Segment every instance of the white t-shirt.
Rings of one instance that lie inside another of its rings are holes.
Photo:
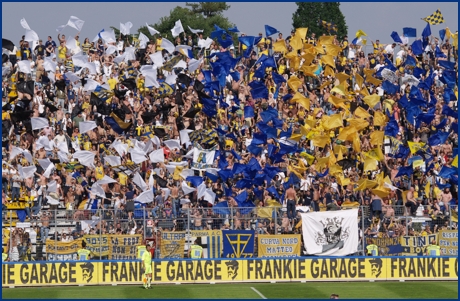
[[[394,54],[394,47],[393,49],[392,44],[390,44],[385,47],[385,52],[388,54]]]

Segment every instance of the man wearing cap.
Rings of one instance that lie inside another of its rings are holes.
[[[144,273],[146,280],[144,283],[144,288],[147,289],[151,288],[152,268],[152,262],[151,251],[150,253],[151,246],[148,244],[146,244],[146,250],[147,251],[143,252],[141,260],[142,260],[142,268],[144,269]]]
[[[432,240],[430,245],[427,248],[426,255],[429,256],[440,256],[440,246],[437,245],[435,240]]]

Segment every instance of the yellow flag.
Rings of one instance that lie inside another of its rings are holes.
[[[301,37],[297,35],[293,36],[290,41],[290,47],[291,45],[292,49],[296,51],[297,50],[302,49],[303,45]]]
[[[329,161],[329,166],[335,165],[334,164],[338,161],[337,160],[334,154],[330,154],[328,157],[329,159],[328,163]]]
[[[452,45],[457,49],[458,47],[458,32],[454,34],[451,34],[451,35],[453,39]]]
[[[313,145],[315,146],[324,148],[325,146],[326,145],[330,143],[330,138],[328,135],[324,134],[322,135],[315,135],[312,140],[313,141]]]
[[[332,164],[330,164],[329,171],[329,172],[331,175],[335,175],[338,174],[343,173],[342,167],[340,165],[336,164],[337,160],[335,160],[335,156],[333,155],[332,154],[331,158],[336,161]],[[330,162],[332,161],[330,158]]]
[[[326,53],[329,55],[333,55],[331,56],[337,57],[342,50],[340,46],[331,44],[324,44],[324,45],[326,49]]]
[[[364,31],[360,30],[359,29],[356,33],[356,38],[358,38],[358,39],[362,36],[367,36],[367,35]]]
[[[382,82],[382,80],[379,80],[371,76],[367,77],[366,76],[366,80],[376,86],[380,85]]]
[[[359,131],[369,126],[369,122],[363,119],[356,118],[347,119],[349,125],[355,127],[357,131]]]
[[[295,70],[299,70],[301,60],[300,57],[296,56],[297,57],[294,57],[290,59],[289,58],[290,66]]]
[[[333,82],[329,81],[326,81],[328,82],[324,82],[319,88],[319,90],[321,90],[325,87],[331,84]],[[325,68],[330,68],[328,69],[333,70],[328,66]]]
[[[356,83],[358,86],[361,91],[364,81],[364,79],[357,73],[356,72],[355,77]]]
[[[300,126],[300,130],[302,135],[307,136],[311,129],[312,128],[308,125],[307,124]]]
[[[338,73],[334,76],[339,80],[340,84],[341,84],[346,80],[350,78],[351,77],[343,72],[340,73]]]
[[[368,112],[361,107],[359,107],[355,110],[354,114],[356,117],[363,118],[370,118],[371,116]]]
[[[342,84],[340,84],[336,86],[330,91],[333,92],[334,92],[343,96],[346,96],[347,95],[347,91],[346,90]]]
[[[299,154],[306,159],[308,164],[311,165],[312,165],[315,159],[315,157],[305,152],[303,152]]]
[[[343,160],[343,154],[341,149],[340,148],[337,154],[337,161],[339,161]]]
[[[359,136],[357,132],[355,132],[351,135],[352,137],[352,145],[355,152],[361,152],[361,142],[359,138]]]
[[[335,61],[332,55],[323,55],[321,58],[322,62],[334,68],[336,68]]]
[[[376,71],[373,69],[368,69],[366,68],[362,71],[364,71],[365,77],[371,77]]]
[[[364,179],[361,179],[357,182],[358,186],[358,187],[353,190],[357,191],[364,190],[368,188],[372,188],[376,186],[377,184],[377,182],[375,181],[369,180],[366,178],[362,178]]]
[[[322,36],[320,37],[319,38],[319,42],[324,45],[332,45],[334,41],[334,36]]]
[[[275,42],[272,47],[273,47],[274,52],[287,53],[288,50],[287,49],[286,44],[284,39],[282,39],[280,40]]]
[[[365,96],[369,96],[370,94],[367,89],[366,86],[363,86],[361,90],[360,91],[361,94]]]
[[[299,142],[301,138],[303,135],[301,134],[292,134],[290,138],[288,139],[293,140]]]
[[[119,171],[118,176],[120,180],[120,184],[123,185],[127,185],[127,177],[128,179],[127,175],[123,174],[125,173],[120,172]]]
[[[317,45],[313,48],[311,49],[315,49],[316,53],[319,54],[325,54],[325,51],[321,43],[317,43]]]
[[[334,105],[334,106],[338,108],[342,108],[347,109],[346,105],[345,104],[346,99],[339,98],[335,96],[331,95],[330,97],[329,95],[328,102],[329,102]]]
[[[370,143],[374,146],[379,146],[383,145],[384,133],[384,131],[375,131],[370,134]]]
[[[426,197],[429,198],[430,198],[430,188],[431,188],[430,184],[431,186],[430,182],[426,182],[428,183],[426,184],[424,189]]]
[[[415,153],[423,148],[424,144],[423,142],[418,143],[414,142],[408,141],[408,145],[412,154],[416,154]]]
[[[445,34],[446,40],[449,40],[451,36],[451,32],[449,28],[447,27],[446,26],[446,30]]]
[[[317,158],[317,161],[315,165],[316,169],[320,171],[321,170],[324,168],[329,166],[329,157],[326,157],[322,158]]]
[[[386,188],[382,186],[378,186],[377,188],[373,189],[372,188],[372,193],[374,193],[376,195],[382,197],[380,198],[384,198],[388,196],[390,192],[390,189]]]
[[[385,126],[387,121],[387,116],[381,112],[379,111],[375,111],[374,116],[374,125],[377,126]]]
[[[334,114],[330,116],[324,115],[323,115],[322,119],[323,123],[323,127],[327,130],[330,130],[339,127],[343,127],[343,120],[341,114]]]
[[[304,75],[314,77],[318,76],[315,73],[318,68],[318,65],[312,65],[310,66],[303,64],[301,68],[302,72],[303,70]]]
[[[258,217],[263,218],[272,219],[273,209],[274,208],[266,207],[258,207],[256,208]]]
[[[310,110],[310,100],[306,97],[300,93],[298,92],[296,92],[296,93],[292,99],[293,102],[298,103],[305,108],[305,109]]]
[[[348,151],[348,150],[345,146],[341,145],[336,145],[333,147],[334,153],[340,153],[342,154]],[[340,160],[339,158],[338,160]]]
[[[377,169],[377,163],[378,161],[372,158],[366,158],[366,160],[364,162],[364,171],[372,171]]]
[[[456,155],[451,165],[458,168],[458,155]]]
[[[346,126],[348,127],[343,128],[341,132],[339,134],[337,138],[338,139],[342,141],[353,141],[354,134],[358,131],[357,130],[355,127],[351,126]]]
[[[288,170],[293,173],[299,178],[303,178],[303,176],[301,172],[293,167],[293,165],[292,167],[290,163],[288,166]]]
[[[337,175],[337,179],[339,184],[342,186],[346,186],[350,184],[350,179],[348,178],[344,178],[344,176],[342,175]]]
[[[295,36],[297,36],[301,38],[303,40],[307,39],[306,38],[307,32],[308,32],[308,28],[297,28],[295,34]]]
[[[315,55],[314,55],[310,53],[306,53],[300,57],[304,59],[303,65],[301,66],[307,66],[311,65],[312,61],[315,59]],[[307,44],[310,45],[312,44]]]
[[[413,168],[420,167],[424,165],[424,161],[421,159],[417,160],[414,160],[412,163]]]
[[[362,39],[362,45],[367,45],[367,39]]]
[[[288,86],[294,91],[298,91],[298,87],[302,85],[302,81],[295,75],[293,75],[289,78],[288,82]]]
[[[366,96],[363,98],[364,102],[369,105],[370,108],[374,108],[380,101],[380,96],[376,95],[378,94],[372,94],[374,95]]]
[[[174,171],[173,178],[173,179],[177,181],[181,179],[181,176],[180,175],[184,168],[183,166],[176,166]]]
[[[332,77],[336,76],[335,75],[334,71],[333,70],[329,65],[325,65],[327,66],[325,67],[323,75],[326,76],[330,75]]]

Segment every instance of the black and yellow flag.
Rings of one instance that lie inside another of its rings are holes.
[[[443,15],[442,14],[438,8],[434,13],[427,17],[422,19],[423,20],[427,22],[431,25],[435,25],[439,24],[444,23]]]

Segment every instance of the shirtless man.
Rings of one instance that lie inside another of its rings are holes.
[[[199,209],[195,209],[193,215],[190,216],[194,219],[194,230],[203,230],[202,225],[202,214]]]
[[[287,215],[290,220],[294,219],[296,215],[296,201],[297,199],[296,192],[294,189],[292,183],[287,191],[286,189],[286,193],[287,211]]]
[[[174,187],[174,185],[172,186],[168,186],[168,187],[171,191],[172,206],[174,218],[178,218],[177,217],[179,214],[180,206],[179,189],[176,184]]]
[[[410,215],[415,215],[416,211],[418,206],[416,200],[414,196],[414,187],[411,187],[407,194],[406,198],[407,200],[405,205],[410,211]]]

